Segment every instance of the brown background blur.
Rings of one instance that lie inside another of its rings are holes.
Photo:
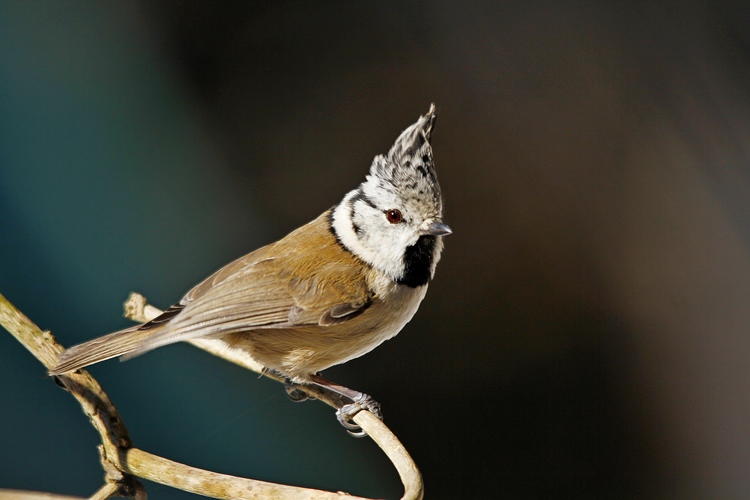
[[[452,234],[426,300],[402,334],[361,359],[327,371],[328,377],[371,394],[383,404],[386,421],[405,443],[424,474],[429,498],[742,498],[750,495],[750,72],[750,16],[745,2],[342,2],[3,2],[0,11],[0,291],[67,346],[121,327],[120,304],[130,290],[141,291],[164,308],[214,269],[314,218],[362,180],[372,159],[435,101],[440,112],[432,143]],[[109,362],[93,369],[122,411],[136,443],[148,451],[222,472],[374,496],[400,496],[399,482],[374,445],[348,438],[327,408],[315,403],[290,404],[279,385],[264,381],[186,346],[172,346],[124,364]],[[0,485],[89,495],[101,482],[92,433],[74,402],[44,377],[40,366],[7,335],[0,335]],[[186,498],[190,495],[147,484],[154,498]]]

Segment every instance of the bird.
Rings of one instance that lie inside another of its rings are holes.
[[[350,419],[361,410],[371,411],[382,420],[381,406],[368,395],[328,381],[320,375],[323,370],[361,356],[398,334],[415,314],[426,293],[443,250],[443,237],[453,232],[443,221],[443,200],[434,165],[430,140],[437,114],[434,103],[426,113],[400,134],[386,155],[376,155],[363,182],[347,193],[339,203],[279,240],[227,264],[190,290],[181,300],[150,321],[70,347],[62,353],[49,375],[58,376],[118,356],[125,360],[169,344],[199,338],[219,339],[229,349],[240,349],[267,369],[286,379],[288,393],[294,401],[306,398],[293,388],[310,384],[324,387],[352,401],[337,410],[337,418],[352,435],[363,435]]]

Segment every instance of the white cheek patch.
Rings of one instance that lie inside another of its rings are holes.
[[[393,240],[393,235],[391,231],[386,231],[381,222],[377,218],[385,216],[365,200],[357,199],[362,193],[357,189],[347,194],[340,204],[333,210],[331,221],[332,229],[343,246],[352,253],[373,267],[391,276],[396,280],[400,278],[404,270],[402,242]]]

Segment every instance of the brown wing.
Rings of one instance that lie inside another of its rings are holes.
[[[286,328],[302,325],[315,325],[326,326],[342,322],[354,317],[365,309],[373,300],[363,276],[364,264],[339,247],[335,240],[327,230],[326,214],[274,244],[260,249],[226,266],[188,292],[180,303],[184,307],[163,329],[159,329],[127,357],[133,357],[160,346],[195,338],[222,335],[258,329]]]
[[[352,279],[352,275],[359,276],[359,273],[352,273],[352,267],[338,262],[331,262],[318,268],[314,274],[306,279],[294,278],[289,281],[289,287],[294,303],[289,312],[288,319],[290,323],[295,325],[312,324],[327,326],[340,323],[353,318],[364,311],[370,304],[373,298],[364,279]]]
[[[195,286],[183,297],[179,303],[184,306],[200,297],[213,288],[225,281],[237,279],[241,275],[249,270],[256,263],[264,258],[270,249],[275,245],[271,244],[258,249],[224,266]]]

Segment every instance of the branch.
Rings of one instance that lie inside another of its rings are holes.
[[[55,381],[74,396],[81,405],[83,410],[103,440],[100,449],[102,464],[105,470],[105,482],[117,487],[113,489],[117,494],[134,498],[145,498],[143,487],[135,478],[124,473],[125,467],[121,460],[122,456],[121,451],[132,446],[128,433],[116,409],[96,380],[85,369],[57,377]],[[49,331],[43,331],[10,303],[4,296],[0,295],[0,323],[13,335],[49,370],[56,365],[58,355],[65,350]]]
[[[304,500],[340,499],[343,494],[271,483],[221,474],[195,468],[159,457],[133,447],[126,429],[116,409],[97,381],[84,370],[55,377],[56,382],[71,393],[79,402],[101,438],[100,454],[105,473],[105,485],[91,498],[104,499],[117,495],[146,500],[145,490],[135,477],[139,477],[187,491],[220,499],[259,499],[268,498]],[[365,430],[389,457],[399,473],[405,489],[403,500],[420,500],[423,495],[423,486],[420,473],[405,448],[379,419],[367,411],[361,411],[352,419]],[[14,336],[49,370],[56,365],[58,355],[65,350],[50,332],[43,332],[0,294],[0,323]],[[225,345],[213,340],[201,339],[190,342],[216,355],[252,370],[279,380],[242,351],[227,350]],[[133,293],[126,304],[126,317],[143,322],[160,314],[159,310],[147,304],[145,298]],[[336,408],[343,404],[337,395],[315,387],[303,387],[306,392]],[[19,498],[44,498],[43,494],[31,492],[11,492]],[[347,499],[356,500],[360,498],[346,495]]]
[[[20,490],[0,489],[0,499],[7,500],[86,500],[78,497],[54,494],[45,492],[27,491]]]

